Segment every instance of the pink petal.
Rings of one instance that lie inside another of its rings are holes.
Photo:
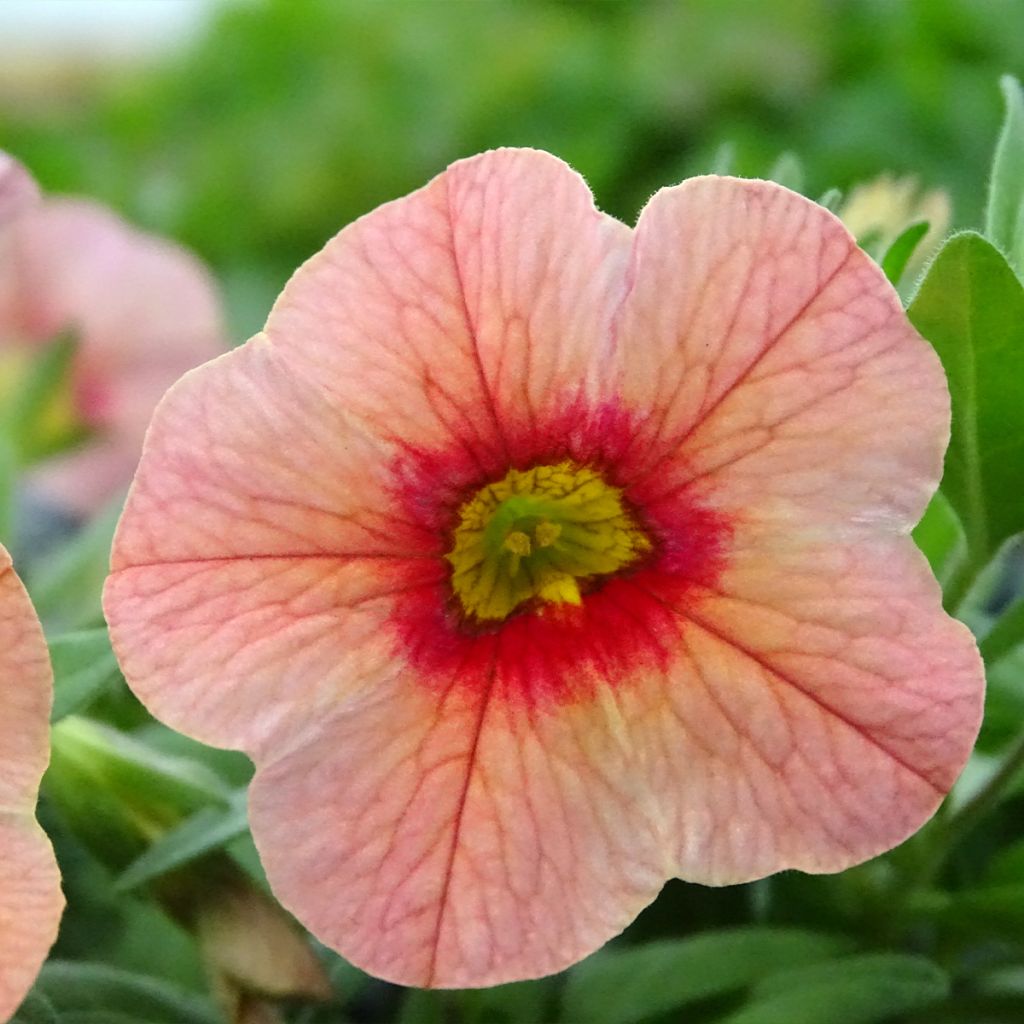
[[[622,929],[655,895],[670,871],[652,793],[641,783],[632,742],[613,698],[539,718],[503,694],[511,680],[492,675],[487,662],[465,669],[479,674],[479,686],[453,689],[440,703],[403,674],[378,686],[317,729],[296,738],[282,756],[260,770],[249,803],[254,834],[275,893],[323,940],[369,972],[408,985],[454,987],[488,985],[555,972],[576,961]]]
[[[593,401],[614,396],[614,375],[608,373],[610,319],[621,297],[630,233],[623,224],[598,212],[583,180],[562,162],[537,150],[499,150],[456,164],[417,193],[383,206],[344,230],[294,276],[272,312],[265,332],[294,365],[325,388],[373,433],[436,448],[456,437],[482,462],[509,449],[510,425],[535,424],[585,395]]]
[[[39,197],[39,191],[34,181],[22,165],[4,152],[0,150],[0,228],[17,214],[30,207]]]
[[[45,640],[29,598],[10,565],[8,554],[0,547],[0,560],[6,565],[0,576],[0,717],[4,731],[0,749],[0,1019],[7,1020],[26,994],[55,938],[63,904],[57,867],[50,843],[34,818],[37,789],[49,755],[49,714],[52,695],[52,677]]]
[[[79,343],[73,382],[79,418],[100,435],[101,446],[118,451],[118,458],[107,458],[103,468],[120,470],[103,488],[95,477],[85,492],[79,487],[82,471],[69,457],[37,477],[38,489],[78,511],[89,512],[127,485],[141,450],[143,436],[153,410],[165,390],[184,372],[224,351],[223,330],[216,294],[207,272],[189,253],[171,243],[134,230],[107,209],[82,200],[49,199],[11,225],[4,264],[0,269],[0,345],[46,344],[63,332],[73,332]]]
[[[678,875],[714,885],[744,881],[790,867],[815,872],[839,871],[896,845],[927,821],[954,781],[973,746],[982,715],[983,678],[976,645],[967,627],[943,614],[940,591],[923,558],[907,537],[795,542],[785,535],[741,535],[735,538],[731,563],[714,590],[678,612],[679,659],[664,679],[626,699],[647,708],[645,738],[650,757],[652,787],[660,796]]]
[[[365,651],[398,592],[410,585],[399,559],[435,580],[442,572],[432,557],[439,541],[406,522],[386,491],[379,445],[353,431],[346,411],[285,367],[275,349],[260,338],[195,371],[175,386],[159,409],[147,439],[147,449],[115,541],[105,602],[118,655],[155,713],[182,730],[213,742],[254,750],[262,747],[276,727],[318,717],[363,680],[359,661],[380,662]]]
[[[659,410],[645,438],[661,453],[647,472],[671,487],[699,487],[717,507],[764,519],[905,529],[916,522],[939,481],[949,427],[949,399],[939,359],[908,323],[894,289],[831,213],[803,198],[771,183],[712,177],[694,179],[655,195],[638,222],[632,272],[635,284],[624,307],[620,329],[631,372],[625,389],[632,402]]]

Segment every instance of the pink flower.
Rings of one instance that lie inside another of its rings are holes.
[[[456,164],[421,190],[351,224],[296,273],[255,340],[182,379],[158,409],[116,539],[104,604],[127,679],[157,717],[205,741],[245,749],[259,766],[251,794],[252,829],[277,896],[324,941],[370,972],[412,986],[488,985],[564,969],[621,930],[672,875],[718,886],[787,869],[835,872],[896,845],[929,818],[965,762],[980,721],[983,670],[969,631],[941,611],[939,588],[907,534],[937,485],[948,435],[949,400],[939,361],[908,324],[893,290],[832,214],[774,184],[705,176],[657,193],[633,230],[597,212],[582,180],[554,157],[506,149]]]
[[[150,415],[165,390],[186,371],[225,350],[219,307],[211,279],[196,259],[180,247],[131,228],[110,211],[85,200],[54,198],[32,204],[22,202],[20,212],[0,235],[0,363],[16,370],[19,359],[68,331],[80,343],[72,371],[72,408],[67,415],[93,434],[85,444],[44,464],[33,476],[36,489],[75,510],[88,513],[127,485],[135,468]]]

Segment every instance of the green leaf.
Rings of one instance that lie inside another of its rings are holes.
[[[798,156],[790,151],[786,151],[781,154],[773,165],[768,174],[769,179],[793,191],[802,193],[805,186],[805,173],[801,162]]]
[[[1000,83],[1006,102],[1006,116],[994,155],[986,214],[986,234],[993,244],[1004,252],[1018,272],[1024,273],[1024,92],[1016,78],[1006,74]]]
[[[913,531],[913,538],[918,547],[925,555],[934,574],[941,579],[963,535],[958,519],[943,494],[939,490],[933,497],[920,521]]]
[[[947,373],[952,400],[952,435],[946,458],[942,489],[963,525],[970,561],[979,566],[988,561],[1004,540],[1024,529],[1024,414],[1020,383],[1024,378],[1024,288],[999,252],[976,232],[965,232],[950,239],[935,258],[907,312],[914,325],[935,347]]]
[[[898,287],[908,264],[918,245],[929,230],[930,224],[926,221],[918,221],[902,231],[890,245],[881,260],[881,267],[887,278],[894,287]]]
[[[396,1024],[444,1024],[448,1020],[447,1007],[453,1000],[451,994],[443,991],[410,989],[407,993],[402,1005]]]
[[[950,985],[945,974],[931,962],[916,956],[880,953],[852,956],[826,963],[782,971],[765,978],[755,989],[748,1004],[723,1020],[722,1024],[869,1024],[892,1021],[897,1015],[926,1007],[946,998]]]
[[[1018,881],[1010,884],[989,885],[952,894],[940,893],[932,894],[916,908],[918,912],[930,917],[950,932],[988,941],[999,939],[1020,945],[1024,942],[1024,884]]]
[[[116,882],[116,890],[124,891],[139,887],[222,847],[248,829],[247,806],[247,794],[243,789],[232,796],[227,807],[211,806],[201,808],[155,842],[123,872]]]
[[[1024,642],[1024,597],[1019,597],[1000,617],[979,642],[979,648],[986,665],[993,665],[1014,650],[1020,643]]]
[[[108,573],[112,540],[124,499],[119,497],[93,518],[74,539],[35,565],[28,584],[37,611],[49,630],[74,630],[101,625],[103,621],[101,599],[104,582]]]
[[[51,721],[57,722],[69,714],[85,709],[105,688],[120,677],[120,668],[111,648],[107,628],[102,627],[59,635],[48,642],[54,674],[54,702]]]
[[[221,1019],[209,1002],[171,984],[101,964],[53,960],[43,966],[36,989],[51,1002],[63,1024],[66,1012],[103,1012],[114,1016],[124,1015],[134,1022],[147,1021],[160,1024],[221,1024]]]
[[[157,837],[179,826],[183,820],[209,804],[225,806],[234,792],[202,764],[156,752],[141,741],[101,723],[71,714],[51,729],[51,762],[42,784],[48,800],[82,843],[112,870],[121,871],[144,853]]]
[[[837,188],[830,188],[815,201],[820,205],[834,213],[839,207],[842,201],[843,196],[841,190]]]
[[[712,157],[709,173],[719,175],[731,175],[735,173],[736,149],[734,142],[726,141],[719,145]]]
[[[49,1000],[37,990],[33,988],[11,1020],[10,1024],[59,1024],[56,1012]]]
[[[554,1019],[549,1009],[554,986],[554,978],[544,978],[535,980],[511,983],[480,989],[465,990],[457,992],[458,1018],[463,1024],[536,1024]]]
[[[570,971],[565,991],[563,1021],[586,1021],[590,1024],[631,1024],[667,1012],[699,1000],[737,990],[780,968],[825,960],[845,951],[845,941],[830,935],[794,929],[752,927],[718,931],[681,940],[654,942],[628,949],[598,951]]]

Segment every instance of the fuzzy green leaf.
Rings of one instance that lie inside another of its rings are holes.
[[[1024,274],[1024,92],[1019,81],[1010,74],[1001,79],[1001,86],[1006,102],[1006,117],[995,151],[990,181],[986,220],[986,236],[1005,253],[1018,273]]]
[[[901,232],[888,248],[881,260],[881,267],[887,278],[894,287],[898,286],[907,266],[917,247],[929,229],[929,221],[920,221],[911,225]]]
[[[1024,379],[1024,288],[998,250],[976,232],[965,232],[951,238],[936,257],[907,312],[914,325],[938,352],[948,377],[952,401],[952,435],[946,458],[942,489],[963,524],[969,555],[974,564],[984,564],[1007,538],[1024,530],[1024,418],[1022,383]]]

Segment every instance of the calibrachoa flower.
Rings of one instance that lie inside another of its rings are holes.
[[[715,885],[754,879],[784,868],[835,872],[899,843],[932,813],[964,763],[979,724],[983,671],[969,631],[941,612],[939,588],[907,534],[937,484],[948,434],[949,399],[938,359],[906,322],[895,293],[833,215],[774,184],[706,176],[657,193],[633,230],[597,211],[581,178],[548,154],[508,149],[458,163],[415,194],[384,206],[345,229],[291,279],[259,337],[177,383],[156,414],[115,543],[105,605],[126,677],[159,718],[208,742],[244,748],[259,766],[251,794],[252,829],[276,894],[324,941],[370,972],[410,985],[480,986],[552,972],[574,962],[623,928],[672,875]]]
[[[64,333],[72,335],[80,345],[73,363],[69,409],[55,411],[54,416],[92,432],[86,443],[41,465],[32,478],[37,490],[78,511],[87,513],[128,485],[137,462],[146,425],[160,396],[182,373],[225,350],[220,310],[211,280],[196,258],[178,246],[135,230],[105,208],[84,199],[51,198],[22,204],[0,235],[0,393],[8,394],[25,359]]]

